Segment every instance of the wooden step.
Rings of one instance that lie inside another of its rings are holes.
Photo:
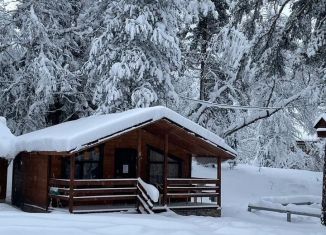
[[[136,212],[136,208],[132,207],[130,208],[120,208],[104,209],[81,209],[73,210],[74,215],[75,214],[79,214],[94,213],[108,213],[121,212],[125,212],[132,211]]]

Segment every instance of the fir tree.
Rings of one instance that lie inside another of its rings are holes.
[[[80,68],[81,44],[80,39],[75,31],[77,24],[78,12],[81,6],[80,1],[47,1],[39,0],[37,1],[25,0],[19,3],[13,16],[16,26],[19,30],[19,37],[16,41],[22,52],[14,73],[11,80],[19,84],[19,86],[9,86],[6,97],[13,96],[15,100],[12,100],[10,111],[7,116],[11,117],[17,124],[17,132],[24,132],[34,130],[42,127],[59,123],[63,121],[76,118],[82,115],[89,108],[82,92],[81,86],[82,82],[78,74]]]
[[[95,5],[93,15],[98,15],[96,11],[105,9],[98,25],[102,26],[92,43],[90,53],[89,59],[86,65],[86,71],[89,76],[88,83],[88,89],[94,93],[94,102],[98,107],[98,112],[103,113],[114,112],[118,110],[124,110],[133,107],[145,107],[157,104],[164,104],[170,100],[176,99],[176,95],[172,83],[172,81],[177,74],[180,65],[181,53],[179,47],[179,41],[177,35],[181,14],[180,9],[182,9],[180,1],[101,1],[99,6]]]

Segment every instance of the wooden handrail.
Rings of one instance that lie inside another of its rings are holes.
[[[167,181],[168,181],[168,185],[171,184],[215,184],[219,182],[219,179],[215,179],[201,178],[168,178]]]
[[[137,181],[137,179],[131,178],[128,178],[124,179],[91,179],[87,180],[81,179],[77,179],[73,180],[73,185],[76,186],[106,186],[125,185],[136,185]],[[70,184],[70,180],[68,179],[57,179],[51,178],[49,182],[50,185],[63,186],[69,186]]]
[[[58,186],[69,186],[69,184],[70,180],[64,179],[56,179],[52,178],[49,180],[49,184],[55,186],[55,185]]]
[[[138,206],[137,206],[139,211],[141,211],[140,205],[144,209],[146,213],[150,214],[154,214],[153,210],[152,210],[154,206],[154,203],[149,196],[146,190],[139,181],[137,184],[137,192],[138,192],[137,196],[138,202]]]
[[[140,204],[145,212],[150,214],[154,213],[152,210],[154,206],[154,203],[149,196],[147,191],[142,185],[139,179],[95,179],[85,180],[77,179],[73,181],[74,188],[71,191],[70,186],[70,180],[66,179],[56,179],[52,178],[49,182],[50,190],[49,197],[56,200],[67,201],[71,198],[75,202],[92,202],[96,201],[101,202],[107,201],[122,200],[137,200],[138,210],[140,210]]]
[[[219,205],[220,191],[220,179],[202,178],[168,178],[167,181],[168,182],[167,189],[167,197],[171,202],[171,199],[179,199],[183,198],[188,200],[192,198],[196,201],[196,198],[211,197],[216,198]]]

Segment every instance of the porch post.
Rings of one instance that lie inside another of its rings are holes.
[[[220,206],[221,206],[221,159],[222,158],[218,157],[217,162],[217,177],[218,181],[216,187],[217,185],[219,189],[218,190],[219,195],[218,196],[217,204]]]
[[[163,194],[163,202],[165,206],[167,203],[167,187],[168,181],[167,183],[168,173],[168,150],[169,152],[168,145],[168,134],[165,135],[164,148],[164,177]]]
[[[140,128],[138,131],[138,148],[137,163],[137,177],[141,177],[141,168],[142,152],[142,131]]]
[[[7,179],[7,170],[9,165],[8,160],[4,159],[5,158],[0,158],[0,202],[4,202],[6,198]]]
[[[73,211],[73,202],[74,186],[75,169],[75,155],[71,155],[70,158],[70,174],[69,191],[69,212],[72,213]]]
[[[48,200],[46,208],[46,211],[48,211],[50,200],[50,193],[49,195],[50,190],[50,186],[49,182],[51,177],[51,155],[48,155],[47,164],[47,188],[48,196]]]

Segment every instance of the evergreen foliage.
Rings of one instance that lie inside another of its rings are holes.
[[[239,153],[239,161],[265,166],[316,169],[321,160],[320,153],[309,158],[296,144],[302,132],[313,134],[313,122],[318,113],[326,111],[326,19],[326,0],[248,0],[175,0],[59,0],[55,1],[37,0],[18,0],[9,8],[6,0],[0,0],[0,115],[6,117],[11,128],[16,135],[92,114],[117,112],[136,107],[145,107],[157,105],[166,105],[225,138]],[[184,96],[223,104],[252,106],[277,107],[271,110],[222,109],[184,100]]]

